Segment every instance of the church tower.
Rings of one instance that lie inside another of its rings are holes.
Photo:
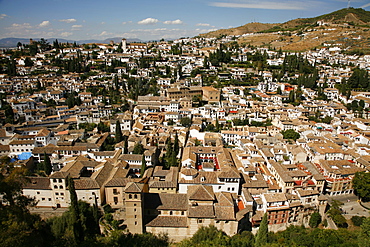
[[[133,234],[141,234],[144,232],[143,221],[143,194],[144,184],[143,184],[132,182],[128,183],[125,189],[125,194],[126,216],[126,222],[128,230]]]
[[[127,43],[126,39],[123,38],[121,44],[122,42],[122,49],[124,53],[127,52]]]

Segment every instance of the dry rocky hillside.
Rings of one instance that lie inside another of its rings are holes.
[[[203,37],[221,37],[231,35],[239,36],[238,43],[245,45],[262,46],[290,51],[303,51],[313,49],[328,44],[344,48],[347,48],[351,51],[355,51],[360,50],[365,53],[370,54],[370,12],[360,9],[348,8],[350,9],[344,9],[328,14],[312,18],[304,18],[292,20],[281,24],[250,23],[240,27],[228,29],[223,29],[199,35]]]

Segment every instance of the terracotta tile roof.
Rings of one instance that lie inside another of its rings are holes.
[[[50,131],[46,129],[41,129],[36,135],[36,137],[45,137],[49,135],[50,133]]]
[[[232,196],[231,193],[221,192],[217,192],[219,193],[215,193],[217,200],[216,206],[223,206],[234,207],[234,201]]]
[[[188,212],[188,217],[191,218],[215,218],[215,213],[213,205],[199,205],[195,206],[190,206]]]
[[[32,154],[43,154],[45,152],[50,155],[51,154],[56,150],[56,146],[52,144],[48,144],[47,146],[41,147],[36,147],[32,150]]]
[[[47,177],[27,177],[28,181],[23,185],[23,189],[27,189],[42,190],[47,190],[51,189],[50,186],[50,179]]]
[[[214,208],[215,212],[215,216],[217,220],[235,220],[235,210],[233,206],[215,206]]]
[[[58,171],[54,173],[49,176],[49,178],[67,178],[69,174],[68,172]]]
[[[189,200],[207,201],[211,201],[215,200],[215,194],[214,194],[212,186],[199,185],[195,185],[193,186],[189,186],[188,189]]]
[[[129,182],[134,182],[135,180],[131,178],[121,177],[119,178],[113,178],[106,183],[105,186],[106,187],[126,187]]]
[[[193,177],[195,178],[191,180],[185,180],[184,178],[180,178],[179,181],[179,183],[190,184],[221,184],[218,182],[217,173],[215,172],[211,172],[199,171],[197,176]]]
[[[103,164],[99,165],[96,167],[96,171],[92,174],[91,178],[96,180],[99,185],[102,186],[107,182],[109,178],[113,168],[112,164],[110,162],[106,162]]]
[[[221,178],[240,178],[240,175],[235,169],[231,168],[225,168],[219,173],[218,177]]]
[[[297,192],[301,197],[306,196],[319,195],[320,193],[319,191],[315,190],[297,190]]]
[[[136,182],[132,182],[128,183],[125,189],[125,192],[128,193],[141,193],[143,189],[144,184],[134,183]]]
[[[75,185],[75,189],[78,190],[96,189],[99,189],[100,187],[98,183],[94,180],[90,178],[80,178],[82,179],[78,179],[74,180]]]
[[[186,211],[188,208],[188,201],[187,196],[186,194],[182,194],[160,193],[147,193],[145,194],[144,195],[144,206],[145,208],[161,210],[171,210]]]
[[[9,145],[33,145],[35,142],[35,140],[15,140],[11,141]]]
[[[187,217],[175,216],[158,216],[152,220],[148,223],[145,225],[148,227],[187,227]]]
[[[0,129],[0,138],[2,138],[6,137],[6,131],[4,129]]]
[[[0,151],[10,151],[10,146],[8,145],[1,145],[0,143]]]
[[[263,194],[263,195],[265,198],[267,202],[276,202],[287,201],[287,199],[284,193],[272,193],[270,194]]]

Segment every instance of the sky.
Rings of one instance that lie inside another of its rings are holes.
[[[129,39],[136,38],[145,41],[165,39],[176,39],[182,37],[193,37],[199,34],[215,30],[241,26],[251,22],[274,23],[280,23],[299,18],[307,18],[329,13],[347,7],[348,0],[245,0],[110,0],[106,1],[102,0],[0,0],[0,38],[60,38],[79,41],[92,39],[103,40],[108,38],[119,37]],[[370,12],[370,0],[350,0],[350,6],[356,8],[363,8]]]

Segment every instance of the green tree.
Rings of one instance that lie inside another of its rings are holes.
[[[255,239],[254,241],[254,236],[251,232],[247,231],[244,231],[239,234],[235,234],[235,235],[231,237],[230,242],[230,246],[235,247],[253,247],[254,245]]]
[[[107,125],[103,122],[99,122],[99,124],[97,126],[99,132],[102,133],[109,132],[110,130],[109,126]]]
[[[321,222],[322,219],[320,213],[318,212],[314,212],[311,216],[309,222],[309,226],[312,228],[314,228],[318,227],[318,226]]]
[[[217,246],[229,246],[230,237],[227,236],[224,231],[219,230],[214,226],[212,225],[207,226],[209,227],[203,227],[205,226],[200,227],[197,231],[190,239],[182,241],[183,242],[179,243],[179,247],[204,246],[204,247]]]
[[[7,247],[20,246],[47,246],[50,240],[50,235],[51,235],[45,222],[41,220],[39,215],[30,213],[29,208],[36,205],[37,203],[34,199],[23,195],[22,190],[23,184],[30,182],[26,177],[27,169],[23,167],[19,168],[15,168],[10,164],[8,163],[8,159],[2,159],[0,166],[0,194],[2,197],[2,201],[0,204],[0,240],[1,246]]]
[[[188,117],[183,117],[182,119],[181,117],[180,124],[185,127],[190,127],[192,122],[190,118]]]
[[[295,141],[300,138],[300,134],[292,129],[288,129],[288,130],[281,131],[281,135],[282,134],[284,139],[293,139]]]
[[[26,57],[24,62],[26,67],[32,67],[34,64],[32,60],[31,61],[30,57]]]
[[[143,153],[142,157],[142,161],[140,173],[140,177],[143,177],[144,173],[146,169],[146,163],[145,156]]]
[[[50,175],[52,171],[52,166],[50,158],[46,153],[45,151],[44,153],[44,157],[43,166],[44,170],[47,175]]]
[[[359,246],[370,246],[370,217],[367,217],[363,222],[361,226],[361,229],[359,233]]]
[[[331,217],[334,222],[338,227],[345,228],[348,226],[347,222],[345,218],[342,214],[340,207],[343,203],[339,202],[341,201],[333,200],[331,203],[330,209],[328,210],[327,214]]]
[[[356,172],[354,177],[352,180],[353,187],[357,196],[363,200],[366,201],[370,200],[370,173],[360,172]]]
[[[361,217],[356,215],[356,216],[351,217],[351,222],[352,220],[353,225],[357,226],[361,226],[363,224],[364,220],[366,217],[362,216]]]
[[[267,244],[268,234],[268,224],[267,213],[265,213],[263,217],[257,233],[255,239],[255,245],[258,246],[262,246],[266,244]]]
[[[126,154],[128,153],[128,138],[127,135],[124,139],[124,144],[123,153]]]
[[[177,155],[179,153],[180,149],[179,144],[178,134],[177,131],[175,135],[173,149],[175,154]]]
[[[139,142],[137,142],[134,147],[133,154],[144,154],[144,150],[145,152],[143,145]]]
[[[80,213],[78,205],[78,201],[77,194],[75,190],[74,182],[72,178],[73,177],[68,177],[68,188],[70,195],[70,203],[71,219],[70,217],[71,222],[72,230],[71,234],[73,239],[76,243],[80,242],[84,239],[83,238],[82,228],[80,220]]]

